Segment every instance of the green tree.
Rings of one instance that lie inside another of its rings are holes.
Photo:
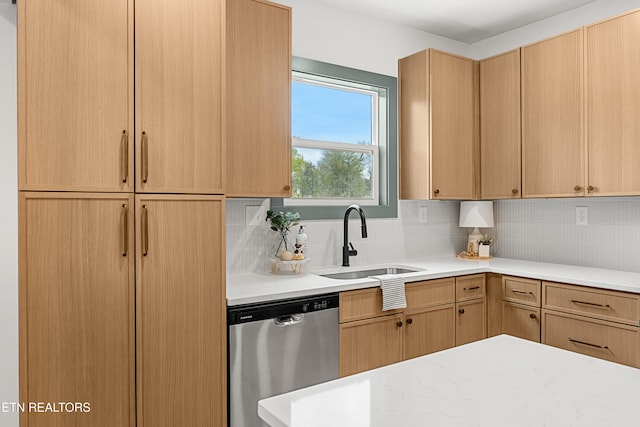
[[[370,173],[367,166],[368,158],[365,154],[354,152],[325,150],[322,157],[317,166],[317,171],[319,179],[318,197],[356,198],[371,197],[371,180],[367,178]]]
[[[317,197],[318,185],[318,175],[316,166],[312,163],[305,160],[303,156],[298,152],[296,148],[292,148],[292,196],[301,198],[308,197]]]

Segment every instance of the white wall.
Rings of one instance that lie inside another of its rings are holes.
[[[469,56],[469,45],[403,26],[389,23],[366,16],[361,15],[314,0],[277,0],[277,2],[293,7],[293,55],[392,76],[397,76],[397,60],[426,48],[431,47],[466,56]]]
[[[475,59],[482,59],[542,40],[587,25],[594,23],[636,8],[640,7],[640,0],[599,0],[581,7],[509,32],[504,33],[474,44],[470,46],[471,57]]]
[[[16,40],[16,24],[17,20],[16,7],[10,4],[0,3],[0,194],[3,200],[0,204],[0,264],[0,402],[18,402],[18,304],[17,229],[17,115]],[[0,413],[0,427],[18,427],[18,413]]]

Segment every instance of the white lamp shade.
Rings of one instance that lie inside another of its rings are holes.
[[[493,201],[462,201],[460,207],[460,212],[459,227],[490,228],[494,227],[493,208]]]

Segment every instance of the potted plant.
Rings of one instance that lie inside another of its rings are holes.
[[[299,224],[300,216],[299,212],[275,212],[270,209],[267,213],[266,221],[270,221],[271,229],[278,232],[278,236],[275,246],[274,257],[280,258],[283,253],[287,252],[292,255],[289,249],[288,237],[290,232],[290,227]],[[287,258],[286,253],[283,259]]]
[[[493,238],[488,236],[486,233],[478,242],[478,256],[481,257],[489,257],[490,255],[490,245],[493,241]]]

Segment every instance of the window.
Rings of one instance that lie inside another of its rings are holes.
[[[365,206],[368,217],[397,217],[397,205],[396,78],[299,58],[293,58],[292,88],[292,197],[288,199],[272,199],[272,207],[299,211],[304,219],[317,219],[340,218],[346,206],[355,203]]]

